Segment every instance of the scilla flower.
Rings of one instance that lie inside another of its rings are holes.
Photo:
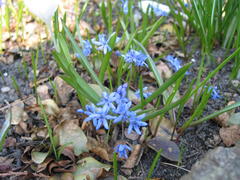
[[[110,39],[107,39],[105,34],[99,34],[98,36],[98,40],[94,39],[92,41],[93,44],[97,46],[98,46],[97,49],[98,50],[103,51],[104,55],[105,54],[110,51],[111,51],[111,49],[109,45],[108,46],[109,40]]]
[[[119,95],[118,94],[114,92],[109,94],[107,92],[103,92],[102,94],[102,98],[98,104],[96,105],[106,107],[108,110],[115,109],[115,108],[114,104],[119,97]]]
[[[209,90],[212,90],[211,97],[214,101],[215,100],[220,98],[223,96],[220,96],[218,87],[216,86],[211,86],[210,85]]]
[[[146,55],[139,51],[138,51],[131,49],[131,51],[130,49],[126,55],[122,55],[125,61],[125,62],[129,63],[133,63],[137,66],[144,66],[148,67],[148,66],[145,61],[146,61],[147,57]]]
[[[81,110],[81,109],[76,112],[87,114],[89,116],[83,121],[87,122],[92,120],[94,127],[95,125],[96,130],[98,130],[102,127],[100,126],[104,126],[105,129],[108,129],[108,120],[112,120],[116,117],[108,114],[109,111],[107,107],[99,108],[97,108],[93,105],[91,106],[86,107],[86,111]]]
[[[152,93],[151,92],[147,92],[148,87],[144,87],[143,90],[143,96],[145,99],[152,95]],[[138,96],[136,97],[140,99],[141,98],[140,94],[140,90],[138,89],[135,93],[135,95]]]
[[[145,122],[141,120],[145,117],[145,114],[144,114],[137,116],[135,112],[129,119],[128,134],[129,134],[134,130],[137,134],[141,135],[140,127],[146,126],[149,125]]]
[[[132,148],[125,144],[118,144],[114,149],[117,154],[118,152],[118,156],[119,158],[123,158],[127,159],[128,157],[128,151],[132,151]]]
[[[83,53],[85,56],[89,56],[91,53],[92,46],[90,42],[87,40],[83,40],[83,45],[82,50],[83,48]]]

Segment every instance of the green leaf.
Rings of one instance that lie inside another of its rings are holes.
[[[0,131],[0,151],[2,150],[3,144],[4,146],[6,136],[11,124],[12,115],[11,111],[12,110],[8,111],[5,117],[5,120]]]

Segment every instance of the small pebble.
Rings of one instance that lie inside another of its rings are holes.
[[[3,77],[7,77],[8,75],[8,73],[6,71],[3,75],[5,76]]]
[[[11,90],[10,87],[2,87],[1,90],[2,93],[6,93],[10,91]]]

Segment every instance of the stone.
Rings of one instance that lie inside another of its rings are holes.
[[[2,93],[6,93],[10,91],[11,90],[10,87],[2,87],[1,90]]]
[[[236,180],[240,179],[240,173],[239,169],[240,165],[240,147],[238,146],[234,146],[236,147],[228,148],[222,147],[218,147],[213,150],[209,151],[205,156],[204,158],[194,164],[192,168],[190,173],[182,177],[181,180]]]

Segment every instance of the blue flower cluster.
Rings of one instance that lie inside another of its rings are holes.
[[[94,39],[92,39],[92,43],[97,46],[98,46],[97,49],[98,50],[103,51],[104,54],[106,54],[106,53],[111,51],[112,50],[110,46],[108,45],[109,41],[109,39],[107,39],[105,34],[99,34],[98,36],[98,40]]]
[[[118,144],[114,149],[115,152],[118,153],[119,158],[126,158],[127,160],[128,156],[127,153],[129,152],[127,151],[132,151],[132,148],[125,144]]]
[[[129,63],[133,63],[137,66],[144,66],[148,67],[147,63],[146,62],[147,56],[141,52],[132,49],[128,51],[126,55],[122,55],[123,59],[124,57],[125,62]]]
[[[102,97],[100,101],[96,106],[92,104],[90,105],[86,105],[86,110],[85,111],[81,109],[77,110],[77,112],[82,113],[88,116],[84,121],[89,122],[87,121],[92,121],[94,126],[95,126],[96,130],[100,129],[102,126],[106,129],[108,129],[109,128],[108,123],[109,120],[113,120],[113,124],[114,123],[124,122],[129,123],[128,130],[128,134],[129,134],[133,131],[140,135],[141,133],[140,128],[144,126],[147,126],[147,123],[141,120],[145,117],[145,114],[139,115],[134,111],[129,110],[132,104],[132,103],[127,97],[127,89],[128,85],[127,84],[123,84],[117,88],[116,92],[112,92],[112,93],[103,92]]]

